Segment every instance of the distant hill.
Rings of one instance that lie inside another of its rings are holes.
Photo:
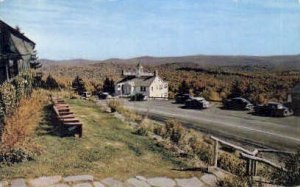
[[[265,66],[276,69],[281,70],[290,70],[288,69],[296,70],[300,70],[300,55],[280,56],[215,56],[199,55],[197,56],[170,57],[156,57],[146,56],[128,59],[122,59],[114,58],[100,61],[94,60],[76,59],[72,60],[68,60],[56,61],[44,59],[41,60],[43,64],[52,64],[79,65],[83,65],[92,64],[96,65],[102,63],[125,64],[130,64],[139,62],[146,65],[157,65],[175,63],[179,63],[182,65],[191,63],[196,64],[200,67],[206,67],[229,66],[250,66],[254,65]]]

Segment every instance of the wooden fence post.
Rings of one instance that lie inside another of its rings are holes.
[[[219,144],[217,140],[215,140],[214,147],[214,167],[217,167],[218,157],[218,144]]]

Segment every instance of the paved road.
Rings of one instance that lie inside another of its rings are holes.
[[[186,126],[206,133],[244,142],[262,146],[263,147],[274,148],[292,151],[296,150],[297,147],[300,147],[300,117],[292,116],[284,118],[276,118],[256,116],[246,111],[232,111],[220,109],[220,104],[214,104],[211,108],[204,110],[199,110],[183,109],[181,104],[174,104],[174,101],[162,101],[154,100],[143,102],[129,102],[124,100],[124,105],[140,113],[147,113],[150,117],[161,121],[172,117],[176,118],[182,122]]]

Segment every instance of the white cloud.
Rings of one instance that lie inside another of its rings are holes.
[[[0,3],[4,2],[4,0],[0,0]]]

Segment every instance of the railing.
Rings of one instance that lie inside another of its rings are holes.
[[[275,153],[290,154],[294,154],[291,152],[278,150],[272,149],[254,149],[254,151],[250,151],[244,148],[225,141],[211,135],[211,139],[214,140],[214,152],[213,167],[218,167],[218,160],[219,144],[225,145],[234,149],[241,152],[240,155],[242,159],[246,160],[246,175],[253,177],[257,175],[257,162],[259,162],[263,163],[272,167],[283,171],[287,171],[285,168],[269,160],[260,157],[256,157],[259,152],[270,152]]]

